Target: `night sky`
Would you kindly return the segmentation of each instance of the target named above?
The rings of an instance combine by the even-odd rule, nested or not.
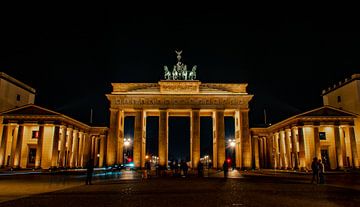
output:
[[[248,83],[248,92],[255,95],[250,104],[250,125],[257,126],[264,123],[263,112],[266,108],[268,122],[275,123],[295,114],[321,106],[322,102],[321,91],[326,88],[360,71],[360,39],[358,22],[350,13],[335,13],[313,15],[309,13],[289,11],[285,13],[274,11],[250,11],[246,8],[223,9],[219,8],[203,8],[135,9],[125,7],[117,8],[56,6],[45,9],[41,7],[7,7],[1,11],[0,70],[37,89],[36,104],[63,113],[86,123],[89,123],[90,109],[94,110],[93,122],[98,125],[107,125],[109,118],[109,104],[104,94],[111,92],[111,82],[158,82],[163,76],[163,65],[171,66],[176,63],[175,49],[183,49],[183,62],[189,66],[197,65],[198,79],[203,82],[234,83]]]

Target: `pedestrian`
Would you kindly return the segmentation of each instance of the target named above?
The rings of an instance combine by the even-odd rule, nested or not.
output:
[[[204,167],[202,162],[200,161],[199,160],[198,167],[198,175],[199,177],[203,177],[203,171]]]
[[[314,157],[311,165],[312,173],[313,174],[312,178],[311,183],[314,183],[315,179],[317,184],[319,183],[319,166],[317,157]]]
[[[151,173],[151,164],[149,160],[145,163],[146,177],[149,178],[151,177],[150,171]]]
[[[320,179],[319,183],[321,184],[324,184],[325,183],[324,180],[324,165],[321,159],[318,160],[319,172],[319,181]]]
[[[87,172],[86,181],[86,185],[92,185],[92,176],[94,168],[94,161],[93,159],[89,159],[86,165]]]
[[[224,178],[226,179],[228,176],[228,163],[226,159],[223,164]]]

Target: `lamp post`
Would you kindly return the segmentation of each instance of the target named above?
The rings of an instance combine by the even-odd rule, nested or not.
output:
[[[236,143],[235,139],[228,139],[229,146],[231,149],[231,162],[232,168],[234,171],[235,162],[234,164],[235,160],[235,156],[234,155],[236,154],[234,154]]]
[[[130,142],[131,142],[130,138],[124,138],[124,142],[125,152],[123,158],[123,162],[125,165],[125,161],[128,159],[125,160],[125,154],[127,158],[128,154],[128,146],[130,146]]]

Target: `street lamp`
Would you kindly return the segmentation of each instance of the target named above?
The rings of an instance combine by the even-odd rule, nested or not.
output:
[[[124,138],[124,142],[125,152],[123,158],[123,163],[125,163],[125,155],[128,156],[128,146],[130,146],[131,139],[129,138]]]

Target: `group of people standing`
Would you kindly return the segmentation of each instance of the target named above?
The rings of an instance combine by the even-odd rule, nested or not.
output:
[[[311,166],[313,175],[312,178],[311,183],[314,183],[316,180],[316,184],[323,184],[325,183],[324,176],[325,168],[324,164],[321,159],[319,159],[316,157],[314,157]]]
[[[176,176],[180,176],[182,175],[186,177],[188,174],[188,168],[189,168],[186,162],[182,160],[179,165],[177,160],[170,162],[170,169],[173,175]]]

